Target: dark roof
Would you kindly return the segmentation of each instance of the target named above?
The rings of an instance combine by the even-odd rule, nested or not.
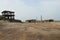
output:
[[[28,21],[37,21],[34,19],[30,19],[32,20],[25,20]]]
[[[6,11],[6,10],[1,13],[7,13],[7,12],[11,13],[15,13],[11,11]]]

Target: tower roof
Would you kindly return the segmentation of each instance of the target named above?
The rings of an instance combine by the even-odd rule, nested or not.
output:
[[[15,12],[11,11],[7,11],[5,10],[1,13],[8,13],[6,12],[13,13]]]

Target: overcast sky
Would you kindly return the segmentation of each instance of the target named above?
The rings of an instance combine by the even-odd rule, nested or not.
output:
[[[40,21],[40,17],[42,14],[43,19],[49,19],[60,20],[60,0],[0,0],[0,12],[2,12],[4,10],[8,10],[16,12],[15,13],[15,18],[18,19],[22,20],[31,19],[37,19],[38,20],[39,19]],[[0,13],[0,14],[1,14],[2,13]]]

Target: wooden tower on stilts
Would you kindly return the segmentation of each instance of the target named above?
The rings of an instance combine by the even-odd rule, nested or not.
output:
[[[6,20],[10,20],[11,21],[15,19],[14,17],[14,15],[15,17],[14,12],[10,11],[6,11],[6,10],[2,12],[3,19]]]

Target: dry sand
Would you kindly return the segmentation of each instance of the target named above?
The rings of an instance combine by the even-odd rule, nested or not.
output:
[[[0,40],[60,40],[60,22],[52,22],[48,23],[50,22],[40,23],[12,23],[8,22],[0,21]]]

